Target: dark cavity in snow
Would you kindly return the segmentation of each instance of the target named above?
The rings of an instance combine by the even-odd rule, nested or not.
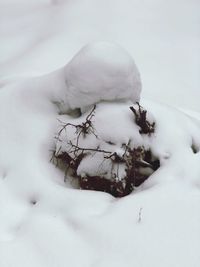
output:
[[[198,153],[199,151],[199,147],[193,142],[191,146],[191,148],[194,154]]]

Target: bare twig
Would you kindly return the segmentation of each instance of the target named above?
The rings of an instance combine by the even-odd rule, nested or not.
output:
[[[144,172],[144,168],[151,168],[154,172],[159,166],[159,160],[153,160],[153,158],[150,150],[145,150],[144,146],[134,147],[131,144],[131,140],[129,140],[127,144],[121,144],[122,153],[118,153],[117,151],[108,151],[96,145],[96,147],[83,147],[79,145],[80,141],[79,142],[80,137],[85,138],[91,134],[98,138],[95,132],[95,129],[92,122],[96,106],[94,106],[81,124],[77,124],[67,123],[62,125],[62,127],[58,133],[57,140],[62,143],[60,136],[62,131],[66,131],[67,127],[71,127],[75,129],[75,134],[73,138],[66,140],[66,147],[58,150],[52,157],[62,161],[66,167],[66,174],[70,168],[70,175],[75,178],[76,178],[81,188],[93,190],[104,191],[109,193],[116,197],[121,197],[130,194],[136,186],[138,186],[146,180],[149,176],[148,172]],[[95,156],[95,153],[102,153],[102,158],[98,168],[97,168],[95,176],[84,174],[84,178],[76,174],[80,163],[87,154],[91,157]],[[130,107],[135,116],[135,121],[141,128],[140,133],[152,133],[154,130],[155,123],[151,124],[146,117],[146,112],[138,103],[138,110],[132,107]],[[107,160],[104,172],[98,172],[98,170],[103,164]],[[123,177],[119,177],[121,166],[125,167]],[[141,222],[142,209],[141,207],[139,214],[138,222]],[[110,141],[103,141],[113,146],[115,144]],[[67,139],[68,136],[64,137]]]
[[[131,106],[130,108],[132,112],[133,112],[135,116],[135,120],[136,124],[140,127],[140,133],[143,134],[149,134],[149,135],[155,131],[155,122],[151,123],[147,120],[147,111],[142,108],[138,102],[136,103],[138,106],[138,110]]]
[[[71,147],[76,149],[77,152],[77,150],[80,151],[90,151],[103,153],[108,154],[112,154],[112,152],[100,149],[98,147],[96,148],[83,148],[76,145],[74,145],[70,140],[69,145],[70,143]]]

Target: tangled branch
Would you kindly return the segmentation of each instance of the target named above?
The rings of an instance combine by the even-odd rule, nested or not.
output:
[[[147,111],[142,108],[138,102],[136,103],[138,106],[138,110],[131,106],[130,108],[132,112],[133,112],[135,116],[135,120],[136,124],[140,127],[140,133],[143,134],[149,134],[149,135],[155,131],[155,122],[151,123],[147,120]]]
[[[122,153],[118,153],[117,151],[110,151],[103,149],[99,146],[91,148],[92,147],[84,147],[79,145],[79,139],[81,135],[84,138],[92,134],[98,139],[92,120],[95,114],[96,105],[94,106],[83,122],[80,124],[76,124],[68,123],[64,124],[58,134],[57,139],[61,142],[60,137],[61,133],[69,127],[75,128],[75,140],[67,140],[67,147],[63,151],[58,150],[53,156],[56,160],[60,160],[66,167],[72,171],[73,177],[77,179],[81,189],[93,190],[107,192],[116,197],[121,197],[130,194],[136,186],[138,186],[146,180],[149,176],[148,172],[142,171],[148,169],[152,172],[159,168],[160,164],[159,160],[154,160],[150,150],[147,150],[142,146],[134,148],[131,147],[131,141],[129,140],[127,144],[121,144]],[[97,170],[95,175],[84,174],[84,177],[77,174],[78,167],[84,158],[89,155],[93,156],[96,152],[102,154],[102,161],[99,165],[103,165],[104,161],[108,161],[107,167],[103,173]],[[130,107],[135,116],[135,121],[138,126],[140,126],[140,133],[149,134],[153,133],[155,129],[155,122],[151,123],[147,120],[147,111],[145,110],[137,103],[138,107],[138,111],[134,107]],[[120,177],[119,172],[120,165],[124,167],[125,173],[125,177]],[[116,145],[110,141],[103,141],[111,146]]]

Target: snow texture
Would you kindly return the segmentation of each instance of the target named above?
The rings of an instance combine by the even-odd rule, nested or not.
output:
[[[113,43],[105,42],[98,42],[96,43],[88,44],[80,50],[68,64],[65,68],[65,81],[67,85],[66,97],[66,101],[71,108],[72,109],[86,107],[104,100],[129,100],[134,103],[140,101],[141,85],[140,74],[131,56],[122,48],[120,46]]]
[[[0,261],[0,267],[133,267],[200,267],[200,248],[200,163],[199,64],[199,1],[193,0],[176,1],[153,0],[135,1],[123,0],[83,0],[72,1],[56,0],[0,0],[0,36],[1,40],[0,75]],[[160,160],[161,166],[148,180],[129,196],[118,200],[106,193],[73,189],[72,181],[68,180],[64,183],[64,173],[49,162],[56,145],[55,137],[59,125],[58,120],[72,122],[75,118],[69,114],[61,115],[54,102],[60,103],[66,91],[65,68],[63,68],[84,44],[100,40],[106,40],[118,42],[129,51],[136,61],[142,74],[143,90],[141,105],[151,113],[156,123],[156,132],[148,142],[154,153]],[[114,138],[122,140],[129,136],[131,126],[127,109],[130,103],[114,103],[98,103],[98,128],[105,139]],[[133,135],[138,142],[147,141],[138,139],[135,127]],[[162,105],[156,102],[163,102],[168,105]],[[80,122],[87,112],[79,118]],[[100,123],[106,119],[107,124]]]
[[[93,105],[103,100],[108,101],[130,101],[130,103],[135,103],[140,100],[141,86],[140,74],[131,56],[123,49],[118,45],[106,42],[96,42],[98,43],[89,44],[82,48],[78,54],[65,66],[55,71],[40,77],[32,77],[32,83],[26,84],[26,79],[21,81],[22,87],[28,86],[29,88],[32,87],[34,91],[38,91],[43,92],[43,96],[51,100],[57,107],[60,113],[69,113],[75,109],[79,108],[84,111],[89,106]]]
[[[151,149],[150,143],[152,142],[152,138],[149,136],[144,136],[139,133],[139,127],[135,122],[135,118],[129,107],[129,103],[117,103],[105,103],[98,104],[92,114],[94,115],[91,117],[92,127],[88,130],[88,134],[85,137],[83,134],[77,133],[77,129],[71,125],[81,125],[91,111],[90,110],[78,118],[70,118],[63,116],[61,126],[59,122],[59,129],[64,124],[70,123],[70,125],[61,131],[58,137],[58,141],[56,143],[56,153],[60,154],[71,151],[69,154],[73,157],[74,155],[71,145],[75,145],[81,148],[86,148],[87,156],[83,158],[77,170],[77,174],[83,177],[86,175],[93,176],[102,176],[108,179],[111,179],[113,175],[117,175],[116,178],[122,180],[126,175],[126,167],[124,163],[118,164],[112,164],[112,160],[105,160],[104,156],[108,156],[114,153],[120,156],[124,154],[128,144],[131,149],[143,146],[146,150]],[[110,152],[106,154],[94,152],[97,148],[100,150]],[[87,148],[94,149],[94,151],[87,151]]]
[[[64,183],[64,173],[49,162],[56,143],[54,137],[58,130],[59,121],[74,122],[82,121],[87,112],[77,119],[69,115],[60,115],[46,92],[40,89],[45,85],[51,89],[53,79],[49,81],[49,87],[45,76],[39,79],[34,84],[32,79],[9,85],[0,89],[0,119],[1,123],[0,142],[0,208],[1,212],[0,229],[0,266],[31,267],[62,267],[66,265],[73,267],[90,267],[95,266],[102,267],[145,266],[163,266],[198,267],[200,262],[199,253],[199,238],[200,230],[199,226],[200,180],[200,133],[200,122],[175,109],[148,101],[143,100],[141,104],[152,114],[152,118],[156,121],[156,131],[152,138],[147,140],[138,134],[139,129],[132,123],[132,114],[129,110],[129,103],[98,103],[96,118],[96,126],[102,139],[125,143],[131,135],[134,141],[150,146],[156,156],[160,159],[161,167],[142,185],[130,195],[120,201],[105,193],[73,189],[73,181],[68,180]],[[91,167],[96,166],[87,161],[79,168]],[[112,148],[118,152],[120,148],[116,145]],[[88,145],[95,145],[91,139]]]

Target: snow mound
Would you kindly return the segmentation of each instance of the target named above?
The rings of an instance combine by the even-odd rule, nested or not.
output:
[[[76,119],[68,114],[60,115],[50,100],[54,96],[48,93],[57,88],[64,88],[63,75],[60,71],[51,75],[52,81],[48,75],[37,80],[31,79],[23,83],[8,85],[0,90],[0,120],[1,124],[0,139],[0,209],[1,213],[0,228],[0,267],[12,266],[19,267],[53,267],[57,266],[84,267],[112,267],[132,267],[134,257],[134,266],[163,266],[199,267],[200,261],[199,257],[200,233],[199,226],[200,216],[199,212],[200,194],[200,127],[199,122],[173,109],[149,101],[140,103],[151,114],[156,124],[155,135],[148,139],[145,135],[139,135],[137,127],[132,122],[134,115],[129,109],[130,104],[122,103],[98,103],[93,123],[99,137],[109,143],[101,142],[103,148],[121,155],[119,143],[127,143],[130,134],[136,142],[135,146],[146,143],[160,161],[160,168],[132,194],[119,200],[106,193],[81,190],[75,190],[68,179],[69,183],[64,183],[64,175],[59,169],[49,162],[55,142],[53,137],[57,131],[57,121],[63,121],[67,123],[80,124],[88,114],[86,112]],[[83,139],[81,145],[96,145],[91,140],[100,141],[90,134],[91,139]],[[85,159],[85,163],[78,170],[83,173],[86,165],[91,163]],[[116,145],[112,145],[109,141],[115,141]]]
[[[131,56],[122,48],[118,45],[106,42],[99,42],[85,45],[67,65],[43,76],[37,77],[33,77],[32,80],[28,79],[23,82],[19,85],[22,88],[29,87],[29,94],[31,89],[35,95],[36,90],[44,97],[44,101],[49,100],[57,106],[60,113],[66,114],[76,109],[86,110],[88,107],[93,105],[102,101],[125,101],[129,100],[132,103],[139,102],[140,98],[141,88],[142,87],[139,72]]]
[[[130,100],[134,103],[140,100],[141,86],[140,74],[131,56],[122,48],[117,44],[106,42],[97,42],[84,46],[65,68],[65,76],[67,87],[67,101],[71,109],[80,108],[94,104],[104,100]]]
[[[72,187],[84,189],[89,189],[107,192],[117,197],[121,197],[129,194],[139,186],[145,187],[157,183],[169,176],[173,177],[173,173],[178,176],[185,174],[190,178],[189,169],[182,162],[190,162],[192,157],[196,158],[200,153],[199,123],[174,109],[170,109],[158,104],[143,101],[145,110],[138,104],[130,107],[128,102],[121,103],[101,102],[77,118],[66,115],[61,116],[59,122],[59,131],[56,140],[55,156],[56,164],[60,165],[60,159],[62,162],[61,167],[65,172],[66,177],[68,181],[72,178],[73,182]],[[140,116],[136,108],[139,108]],[[147,114],[147,120],[143,119]],[[190,179],[197,180],[194,177]]]
[[[160,164],[158,159],[151,153],[150,146],[152,137],[156,128],[151,114],[142,108],[139,104],[129,107],[128,103],[112,103],[104,102],[93,106],[93,108],[78,118],[67,118],[63,117],[62,125],[57,136],[56,149],[54,155],[54,162],[58,166],[65,170],[66,177],[71,176],[74,182],[75,188],[79,188],[83,189],[101,191],[109,193],[116,197],[122,197],[131,193],[135,187],[140,185],[155,171],[159,168]],[[67,123],[63,121],[67,119]]]

